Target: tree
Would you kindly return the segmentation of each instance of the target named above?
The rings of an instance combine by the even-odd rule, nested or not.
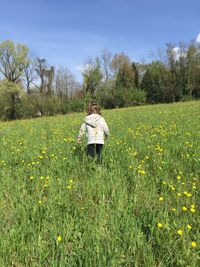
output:
[[[188,95],[196,97],[199,97],[200,95],[200,53],[200,48],[199,46],[192,43],[191,45],[190,43],[187,53],[187,88],[186,90]]]
[[[40,79],[40,83],[39,90],[40,95],[42,95],[43,96],[45,92],[45,74],[44,70],[47,69],[47,63],[46,59],[42,58],[44,59],[37,58],[36,61],[36,69],[35,67],[36,72],[38,75]]]
[[[170,87],[168,82],[169,78],[169,73],[165,65],[161,63],[158,61],[150,63],[144,75],[143,76],[141,84],[141,88],[147,93],[147,101],[151,103],[167,102],[171,102],[171,87]]]
[[[100,84],[101,81],[103,76],[102,75],[100,67],[100,63],[98,58],[97,57],[94,61],[90,59],[89,60],[85,66],[85,70],[83,71],[84,85],[83,84],[85,92],[91,96],[92,97],[94,97],[94,94]]]
[[[39,90],[41,96],[47,95],[50,96],[52,92],[53,81],[54,77],[54,66],[51,66],[49,69],[46,59],[42,58],[44,59],[37,58],[36,63],[36,72],[38,75],[40,79],[40,83]]]
[[[178,59],[176,67],[176,82],[175,87],[176,85],[176,91],[179,97],[179,99],[182,99],[184,95],[188,95],[187,88],[187,82],[188,84],[187,75],[187,51],[188,47],[183,43],[181,43],[179,44],[178,53]]]
[[[111,78],[112,74],[112,55],[108,50],[104,49],[101,56],[101,63],[103,72],[104,80],[105,83]]]
[[[26,87],[28,95],[30,92],[31,94],[31,84],[34,84],[35,86],[34,82],[38,77],[36,71],[36,59],[30,56],[29,58],[30,58],[25,67],[23,73],[24,78],[23,79],[24,83]]]
[[[0,71],[8,81],[15,83],[18,83],[20,80],[24,70],[28,64],[29,64],[30,60],[28,57],[28,53],[29,49],[25,46],[21,44],[15,44],[11,41],[8,40],[1,43],[0,44]]]
[[[128,56],[123,53],[119,53],[121,54],[115,54],[112,60],[112,61],[111,65],[113,70],[115,74],[117,74],[121,68],[122,68],[124,64],[129,65],[131,65],[131,62]]]
[[[61,98],[65,98],[72,97],[75,93],[76,91],[79,87],[78,83],[76,81],[74,76],[69,69],[65,68],[64,68],[60,66],[57,71],[56,73],[55,84],[56,94]]]
[[[4,81],[0,81],[0,112],[4,119],[15,119],[19,117],[19,111],[20,97],[22,94],[22,90],[19,85],[14,83],[7,80],[2,80]]]
[[[132,63],[132,70],[134,77],[134,86],[137,88],[139,88],[139,73],[137,69],[136,65],[133,61]]]

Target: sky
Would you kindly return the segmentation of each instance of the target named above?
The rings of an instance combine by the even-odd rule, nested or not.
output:
[[[165,44],[171,42],[178,46],[179,41],[189,42],[193,40],[200,42],[200,0],[130,0],[4,0],[0,0],[0,42],[8,39],[18,43],[22,43],[28,46],[32,52],[41,58],[46,58],[50,65],[58,66],[60,65],[69,69],[74,73],[77,79],[81,81],[81,73],[83,64],[87,61],[88,57],[93,57],[100,56],[105,48],[113,54],[124,52],[133,62],[148,62],[156,51],[165,48]]]

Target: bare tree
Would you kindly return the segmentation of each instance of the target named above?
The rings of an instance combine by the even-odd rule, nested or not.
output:
[[[101,63],[103,71],[103,73],[105,78],[104,79],[106,83],[110,78],[112,74],[112,56],[111,52],[110,52],[106,49],[104,49],[101,56]]]
[[[44,59],[37,58],[36,65],[36,71],[40,79],[40,88],[39,86],[40,95],[44,96],[45,94],[50,95],[51,95],[52,91],[52,88],[54,76],[54,66],[52,66],[49,68],[46,60]]]
[[[23,80],[27,90],[28,95],[30,92],[31,94],[31,84],[32,84],[36,85],[35,84],[34,82],[36,81],[38,77],[36,71],[36,58],[32,56],[30,56],[30,60],[26,66],[23,72],[24,74],[23,73],[24,78]]]
[[[131,66],[131,61],[129,57],[123,53],[119,53],[121,54],[115,54],[112,60],[112,68],[116,75],[118,73],[121,68],[122,68],[124,64]]]
[[[72,97],[76,91],[78,87],[79,87],[77,82],[76,81],[74,76],[69,69],[65,68],[64,68],[60,66],[57,71],[56,74],[55,83],[55,87],[57,95],[61,98],[66,97],[64,98]]]
[[[47,68],[47,63],[45,59],[43,59],[37,58],[36,63],[36,72],[38,75],[40,79],[40,85],[39,89],[40,95],[44,95],[45,89],[45,76],[44,69]]]

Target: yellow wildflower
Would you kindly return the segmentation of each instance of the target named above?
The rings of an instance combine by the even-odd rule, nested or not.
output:
[[[177,232],[178,235],[182,236],[183,235],[183,231],[179,229]]]
[[[192,241],[191,244],[192,247],[196,247],[197,245],[198,244],[194,241]]]
[[[62,239],[62,237],[60,236],[59,237],[58,235],[57,240],[59,243]]]
[[[190,208],[190,210],[193,214],[194,213],[196,212],[195,208]]]

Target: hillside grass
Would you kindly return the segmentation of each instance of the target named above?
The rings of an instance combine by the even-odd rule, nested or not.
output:
[[[111,136],[104,146],[102,166],[97,165],[86,157],[85,150],[86,140],[78,145],[76,141],[77,134],[85,114],[74,114],[63,116],[0,123],[0,266],[38,266],[109,266],[139,266],[143,267],[164,266],[200,266],[200,218],[199,213],[200,193],[199,189],[200,175],[200,102],[194,102],[138,107],[114,110],[102,112],[110,128]]]

